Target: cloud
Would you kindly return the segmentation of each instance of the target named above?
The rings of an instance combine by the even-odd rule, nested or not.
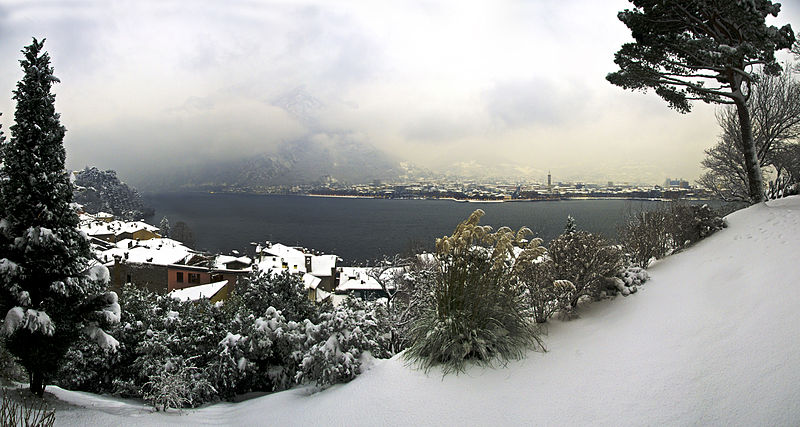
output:
[[[486,103],[486,107],[493,118],[511,127],[536,125],[553,126],[563,126],[573,121],[580,120],[584,114],[584,106],[588,103],[592,93],[584,88],[579,88],[577,82],[569,86],[560,84],[555,80],[542,77],[524,81],[515,81],[499,83],[485,93],[484,99]]]
[[[697,175],[703,148],[713,143],[716,125],[710,112],[702,108],[686,117],[672,112],[653,94],[628,93],[605,82],[605,75],[614,69],[613,54],[631,36],[615,15],[630,4],[625,0],[568,0],[472,2],[442,1],[380,2],[364,0],[164,1],[14,1],[0,3],[0,106],[6,128],[13,115],[11,92],[20,76],[19,51],[35,35],[48,38],[46,45],[62,83],[56,87],[58,109],[67,128],[68,167],[95,165],[134,175],[180,164],[201,164],[204,160],[271,151],[283,142],[318,135],[353,135],[397,157],[429,167],[444,168],[459,162],[533,174],[551,168],[578,173],[594,161],[620,171],[626,157],[658,156],[658,163],[644,165],[641,174]],[[797,16],[797,5],[785,5],[786,16]]]

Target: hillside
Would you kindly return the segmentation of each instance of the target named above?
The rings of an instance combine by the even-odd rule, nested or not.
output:
[[[800,263],[796,262],[800,244],[800,197],[796,196],[732,213],[727,219],[729,227],[693,247],[658,263],[650,271],[652,278],[637,294],[583,307],[580,320],[552,323],[547,338],[548,353],[529,353],[525,359],[496,369],[471,368],[464,375],[443,377],[437,370],[426,374],[406,366],[401,358],[376,362],[372,369],[353,381],[312,395],[307,387],[235,403],[224,403],[180,414],[153,414],[142,404],[49,388],[61,400],[57,414],[57,425],[158,425],[169,424],[264,425],[654,425],[666,424],[735,425],[792,425],[800,418],[800,370]]]

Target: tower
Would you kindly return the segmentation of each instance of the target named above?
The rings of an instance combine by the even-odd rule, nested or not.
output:
[[[552,188],[551,175],[550,171],[548,171],[547,180],[547,182],[548,188]]]

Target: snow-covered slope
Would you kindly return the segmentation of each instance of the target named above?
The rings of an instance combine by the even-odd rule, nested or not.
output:
[[[83,394],[53,390],[61,399],[94,408],[61,408],[57,413],[58,424],[121,424],[327,425],[678,425],[796,425],[800,418],[800,198],[792,197],[739,211],[727,217],[729,227],[688,250],[664,260],[650,270],[652,278],[638,294],[584,307],[580,320],[552,323],[547,338],[548,353],[529,353],[526,359],[495,369],[472,368],[465,374],[443,377],[437,370],[426,374],[406,366],[400,357],[380,362],[353,382],[310,395],[308,389],[296,389],[235,404],[225,403],[179,414],[146,414],[146,407]]]

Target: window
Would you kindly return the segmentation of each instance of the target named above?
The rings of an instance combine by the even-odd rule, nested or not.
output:
[[[200,274],[198,273],[188,273],[188,281],[189,283],[198,284],[200,283]]]
[[[129,283],[132,283],[132,279],[131,274],[127,274],[127,281],[125,282]]]
[[[176,275],[176,279],[177,283],[183,283],[184,281],[184,279],[183,272],[177,272]]]

